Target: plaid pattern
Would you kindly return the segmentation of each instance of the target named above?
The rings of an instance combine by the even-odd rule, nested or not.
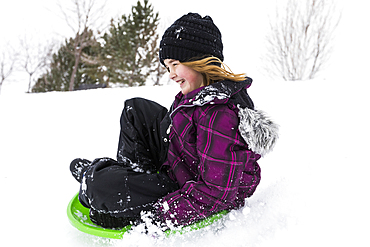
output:
[[[180,184],[180,189],[166,196],[157,202],[157,210],[162,222],[170,221],[176,225],[187,225],[225,209],[233,209],[243,206],[245,199],[253,194],[260,181],[260,168],[257,161],[261,156],[251,151],[238,130],[239,120],[236,104],[231,102],[230,97],[250,85],[245,83],[238,83],[238,89],[221,97],[216,96],[198,106],[194,101],[205,90],[199,89],[194,91],[185,96],[178,94],[174,103],[174,110],[171,114],[172,124],[170,135],[170,144],[168,154],[168,159],[164,166],[169,166],[169,175]]]

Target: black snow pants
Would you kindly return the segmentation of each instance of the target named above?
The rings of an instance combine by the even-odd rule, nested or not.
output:
[[[165,170],[160,171],[160,168],[166,158],[167,151],[166,134],[169,119],[167,109],[152,101],[140,98],[134,98],[126,101],[120,120],[121,126],[117,155],[117,160],[106,158],[96,159],[86,171],[82,180],[79,195],[80,202],[86,207],[90,208],[90,216],[98,217],[91,214],[106,215],[123,219],[139,219],[141,211],[150,211],[153,205],[157,200],[165,195],[178,189],[178,184],[169,178]],[[109,227],[115,227],[115,224],[100,224]]]

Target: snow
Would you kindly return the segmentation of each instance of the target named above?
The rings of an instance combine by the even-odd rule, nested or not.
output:
[[[168,108],[179,89],[177,85],[153,86],[130,88],[99,89],[84,91],[37,94],[13,93],[27,90],[21,83],[4,84],[0,98],[0,159],[2,171],[0,176],[2,224],[1,241],[7,246],[27,246],[34,244],[41,246],[161,246],[248,246],[369,246],[370,201],[367,195],[370,187],[368,150],[370,119],[368,115],[369,100],[368,91],[369,78],[366,73],[369,66],[369,38],[365,31],[365,9],[355,0],[346,6],[336,48],[331,64],[317,80],[287,82],[264,78],[254,69],[247,74],[255,80],[248,91],[257,108],[267,113],[280,127],[280,137],[273,151],[260,160],[262,180],[254,195],[247,200],[247,206],[239,210],[233,211],[220,222],[208,228],[183,235],[157,239],[135,231],[124,236],[122,240],[105,239],[85,234],[72,227],[67,220],[66,208],[69,201],[80,187],[69,172],[69,162],[77,157],[92,159],[99,157],[115,157],[118,143],[119,119],[125,99],[133,97],[141,97],[153,100]],[[226,53],[231,54],[231,47],[241,49],[239,44],[231,43],[232,29],[223,33]],[[246,56],[234,55],[231,60],[234,64],[243,65]],[[227,62],[236,72],[240,72],[232,63]],[[252,24],[258,29],[257,21]]]
[[[14,246],[24,246],[34,242],[41,246],[51,245],[70,246],[270,246],[277,244],[292,246],[309,246],[315,244],[366,246],[369,242],[366,227],[369,221],[369,201],[365,192],[369,187],[369,162],[366,158],[369,136],[368,127],[370,123],[365,110],[369,104],[365,91],[359,82],[348,87],[347,81],[327,80],[318,80],[295,82],[255,81],[249,91],[256,105],[268,113],[280,126],[280,137],[274,151],[265,156],[260,162],[262,170],[262,181],[254,195],[247,200],[248,206],[229,214],[220,226],[181,236],[173,236],[167,239],[155,239],[135,232],[124,236],[124,240],[111,240],[87,235],[73,228],[67,220],[66,209],[68,202],[80,187],[69,172],[69,162],[76,157],[91,159],[108,156],[114,158],[118,142],[119,118],[125,99],[137,96],[148,98],[168,107],[178,90],[178,85],[132,88],[100,89],[75,92],[57,92],[42,94],[0,95],[0,144],[2,171],[0,179],[3,197],[1,207],[3,225],[7,227],[1,240]]]

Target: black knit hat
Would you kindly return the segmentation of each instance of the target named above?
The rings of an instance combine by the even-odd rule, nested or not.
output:
[[[202,58],[206,56],[214,56],[218,58],[222,61],[224,60],[223,53],[223,46],[220,32],[210,16],[206,16],[202,18],[198,13],[189,13],[183,16],[174,22],[165,32],[160,43],[160,48],[159,55],[160,61],[164,66],[164,59],[173,59],[178,60],[181,62],[185,62],[195,58]]]

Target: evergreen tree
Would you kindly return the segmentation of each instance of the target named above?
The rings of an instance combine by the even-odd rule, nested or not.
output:
[[[158,13],[154,13],[153,8],[148,2],[148,0],[144,0],[143,4],[139,1],[132,8],[131,14],[122,16],[115,24],[112,19],[109,31],[103,36],[104,42],[102,50],[102,61],[107,68],[107,72],[110,82],[127,84],[128,86],[143,85],[150,73],[156,71],[158,64],[157,56],[158,52],[157,43],[158,39],[157,28],[159,20]]]
[[[57,53],[53,54],[49,70],[39,78],[33,87],[31,92],[65,91],[69,91],[70,79],[73,73],[73,68],[75,64],[75,57],[73,52],[75,40],[71,38],[66,40],[64,45],[59,49]],[[82,61],[79,65],[75,77],[75,88],[77,88],[83,84],[95,84],[104,83],[104,72],[101,65],[100,65],[91,58],[96,57],[100,54],[100,45],[96,40],[91,30],[88,30],[88,35],[91,42],[91,45],[85,47],[82,51]]]

